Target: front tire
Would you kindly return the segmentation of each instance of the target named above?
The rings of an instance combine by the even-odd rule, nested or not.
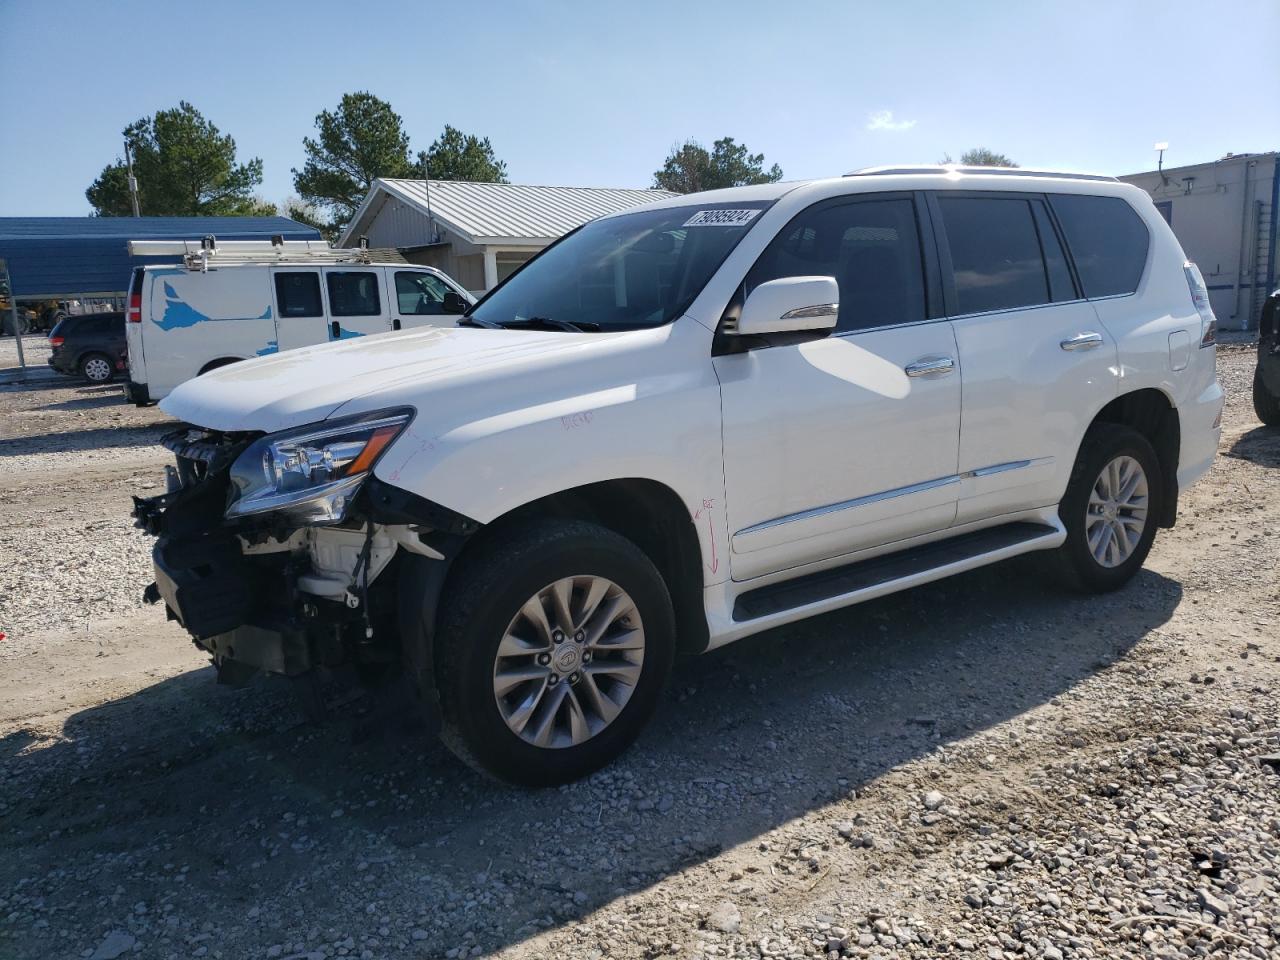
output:
[[[1252,392],[1252,401],[1256,416],[1264,425],[1272,427],[1280,427],[1280,397],[1270,392],[1263,381],[1260,369],[1255,368]]]
[[[631,744],[652,712],[671,666],[675,645],[674,613],[666,584],[648,557],[628,540],[603,527],[585,522],[544,520],[528,523],[480,544],[464,555],[447,583],[436,644],[436,677],[443,717],[442,740],[457,756],[478,770],[521,786],[548,786],[574,781],[611,762]]]
[[[1058,513],[1067,531],[1067,539],[1055,553],[1058,574],[1071,587],[1086,592],[1105,592],[1115,590],[1127,583],[1140,569],[1153,544],[1163,501],[1162,476],[1157,455],[1146,437],[1129,427],[1101,422],[1089,429],[1081,446]]]

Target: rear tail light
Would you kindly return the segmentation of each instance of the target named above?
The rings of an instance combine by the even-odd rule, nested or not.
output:
[[[135,293],[130,295],[127,314],[127,322],[134,323],[141,323],[141,293]]]
[[[1188,261],[1183,265],[1193,303],[1201,319],[1201,332],[1200,347],[1214,346],[1216,342],[1217,322],[1209,301],[1208,291],[1198,266],[1194,262]]]
[[[65,338],[62,336],[50,336],[48,339],[51,347],[61,347],[65,342]]]

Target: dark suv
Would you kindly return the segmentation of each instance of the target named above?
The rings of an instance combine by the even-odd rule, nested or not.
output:
[[[81,377],[93,383],[105,383],[127,368],[125,322],[125,315],[121,312],[108,312],[65,317],[55,325],[49,336],[52,351],[47,363],[61,373]]]
[[[1253,403],[1256,414],[1263,424],[1274,427],[1280,427],[1280,289],[1276,289],[1267,299],[1261,317],[1258,351],[1258,360],[1253,383]]]

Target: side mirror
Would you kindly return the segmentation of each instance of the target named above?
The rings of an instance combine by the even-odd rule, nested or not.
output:
[[[443,313],[447,315],[459,315],[465,313],[469,306],[466,300],[459,294],[455,291],[449,289],[444,296],[442,306]]]
[[[837,281],[833,277],[803,276],[774,279],[761,284],[752,291],[745,301],[734,334],[742,336],[834,329],[839,311],[839,289]]]

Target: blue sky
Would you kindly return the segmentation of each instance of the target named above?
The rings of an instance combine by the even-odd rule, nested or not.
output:
[[[120,151],[120,132],[127,123],[186,98],[237,142],[241,157],[260,156],[266,169],[260,195],[277,203],[293,193],[290,169],[303,165],[302,143],[320,109],[332,107],[345,91],[367,89],[393,103],[417,148],[425,148],[446,122],[491,139],[515,183],[646,187],[672,145],[691,136],[707,144],[728,134],[781,165],[788,179],[825,176],[880,163],[931,162],[980,144],[1006,153],[1024,165],[1125,174],[1154,167],[1153,142],[1168,140],[1167,165],[1201,162],[1234,152],[1280,149],[1280,61],[1268,47],[1280,33],[1280,2],[1274,0],[1111,2],[809,3],[796,0],[713,2],[373,2],[61,2],[57,0],[0,0],[0,215],[78,215],[90,212],[83,190]]]

